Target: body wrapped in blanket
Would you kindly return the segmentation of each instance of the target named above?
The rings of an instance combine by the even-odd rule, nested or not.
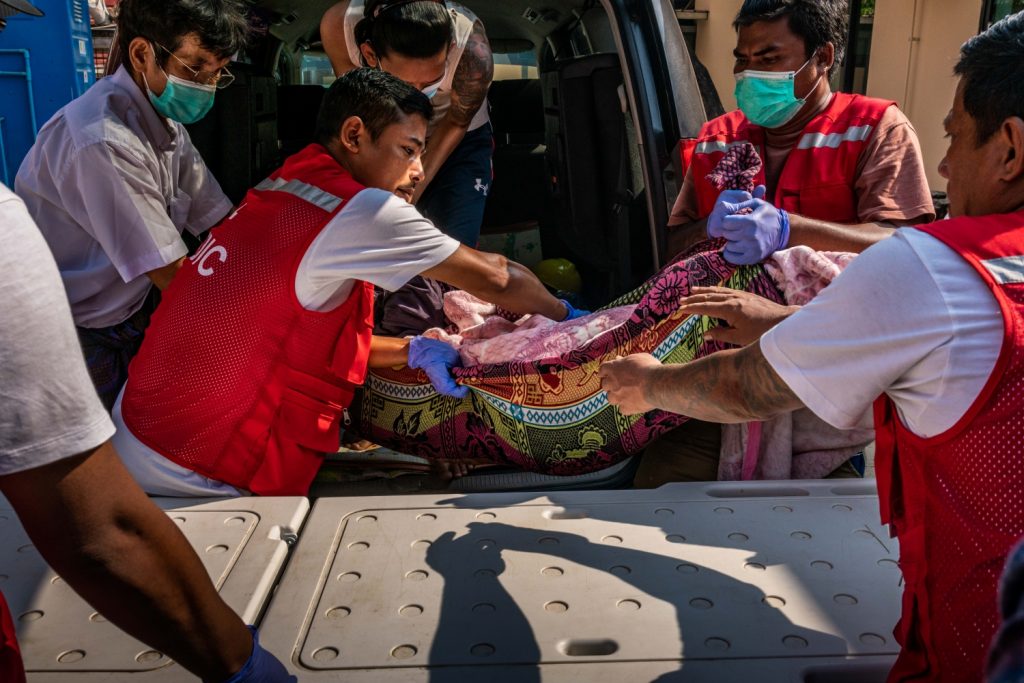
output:
[[[466,367],[454,370],[459,382],[473,389],[469,397],[459,400],[438,395],[422,372],[405,368],[371,371],[362,393],[352,405],[354,426],[363,437],[398,451],[432,459],[477,459],[548,474],[575,475],[603,469],[641,451],[651,440],[685,421],[685,417],[656,411],[641,416],[625,417],[608,404],[596,372],[602,363],[619,355],[648,352],[668,363],[685,363],[725,348],[703,337],[714,321],[681,313],[678,301],[697,286],[724,286],[751,292],[782,303],[784,291],[803,301],[828,283],[849,260],[844,256],[807,251],[780,252],[769,266],[733,266],[722,259],[719,242],[705,242],[679,257],[639,288],[584,319],[561,323],[535,317],[514,321],[489,306],[458,293],[450,294],[445,311],[454,322],[450,331],[432,330],[429,335],[457,345]]]
[[[801,246],[777,252],[759,266],[733,266],[722,257],[723,239],[700,243],[674,260],[642,286],[586,318],[558,323],[537,316],[516,320],[461,292],[448,293],[444,308],[452,329],[430,331],[428,335],[458,346],[465,367],[454,371],[459,381],[473,390],[465,400],[438,395],[422,372],[406,368],[370,372],[363,391],[353,404],[358,432],[367,439],[405,453],[437,460],[477,460],[554,475],[578,475],[606,468],[638,452],[663,433],[685,422],[686,417],[656,411],[628,418],[609,405],[597,374],[601,364],[618,356],[647,352],[667,363],[685,363],[725,348],[703,336],[715,321],[681,313],[678,302],[697,286],[721,286],[750,292],[774,301],[803,306],[840,273],[855,255],[815,251]],[[725,426],[719,478],[800,478],[825,476],[874,437],[870,429],[842,434],[805,410],[781,416],[748,431],[745,425]],[[751,191],[762,161],[750,143],[731,148],[708,178],[719,189]]]

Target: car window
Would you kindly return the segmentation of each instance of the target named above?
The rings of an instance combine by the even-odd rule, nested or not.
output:
[[[534,79],[539,78],[536,54],[532,51],[524,51],[526,52],[494,54],[494,81],[509,80]]]
[[[320,85],[327,88],[336,80],[332,66],[329,59],[323,51],[307,51],[302,54],[300,65],[300,83],[304,85]]]

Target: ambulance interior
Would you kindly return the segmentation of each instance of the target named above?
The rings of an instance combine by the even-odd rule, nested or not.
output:
[[[674,152],[681,128],[695,129],[704,119],[687,55],[682,47],[684,86],[692,86],[696,107],[678,114],[688,125],[675,124],[676,107],[663,105],[651,116],[658,103],[640,103],[645,120],[666,116],[671,120],[654,126],[658,142],[646,157],[635,111],[642,95],[630,94],[629,60],[615,25],[614,12],[626,17],[625,3],[593,0],[550,0],[539,6],[531,0],[465,0],[464,5],[484,21],[495,57],[495,80],[488,95],[495,142],[493,173],[480,248],[506,252],[530,266],[542,258],[565,257],[575,264],[583,278],[583,303],[597,308],[639,284],[657,269],[655,252],[664,241],[663,225],[676,190],[677,156]],[[190,128],[190,134],[229,196],[235,201],[287,157],[311,142],[318,106],[334,75],[319,40],[319,20],[332,1],[263,0],[257,3],[259,35],[231,69],[239,76],[234,85],[219,94],[213,114]],[[668,27],[649,32],[683,45],[666,1]],[[636,64],[633,69],[651,70],[651,64]]]

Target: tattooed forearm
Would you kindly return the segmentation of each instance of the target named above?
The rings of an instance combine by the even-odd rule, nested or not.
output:
[[[451,106],[448,115],[452,122],[460,127],[467,128],[485,100],[493,77],[494,68],[493,57],[488,39],[482,25],[477,22],[462,55],[453,78]]]
[[[717,353],[689,364],[662,367],[650,374],[650,381],[645,393],[651,403],[665,410],[712,422],[733,423],[762,420],[803,407],[802,403],[776,373],[761,353],[759,344],[755,343],[741,349]]]
[[[731,358],[735,376],[743,378],[742,398],[748,415],[755,419],[763,419],[802,408],[803,404],[771,366],[761,351],[760,343],[753,343],[735,353]]]

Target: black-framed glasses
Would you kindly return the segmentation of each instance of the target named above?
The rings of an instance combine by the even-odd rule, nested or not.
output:
[[[192,68],[176,55],[165,47],[158,43],[153,42],[154,46],[155,45],[172,57],[192,75],[191,81],[201,85],[211,85],[219,89],[225,88],[235,80],[235,77],[225,66],[215,71],[197,70]]]
[[[375,19],[382,14],[391,10],[397,7],[415,2],[426,1],[424,0],[393,0],[389,2],[382,2],[375,7],[372,11],[370,18]],[[447,4],[445,0],[427,0],[441,5],[447,10]]]

